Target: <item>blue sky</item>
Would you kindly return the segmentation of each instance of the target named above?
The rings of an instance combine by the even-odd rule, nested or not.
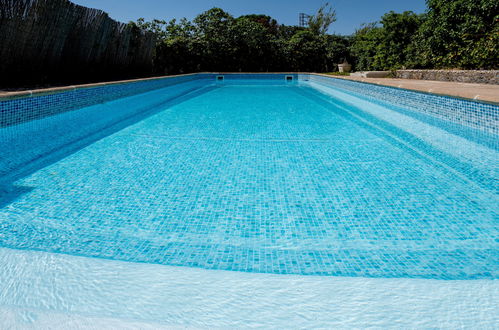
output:
[[[235,16],[247,14],[266,14],[276,18],[279,23],[289,25],[298,25],[298,14],[302,12],[312,14],[327,0],[70,0],[75,3],[90,7],[104,10],[114,19],[125,22],[143,17],[149,20],[154,18],[163,19],[180,18],[184,17],[191,19],[200,13],[213,7],[220,7]],[[331,28],[330,32],[342,34],[351,34],[363,23],[377,21],[385,13],[391,10],[398,12],[409,10],[419,13],[425,12],[425,0],[333,0],[329,1],[336,10],[338,19]]]

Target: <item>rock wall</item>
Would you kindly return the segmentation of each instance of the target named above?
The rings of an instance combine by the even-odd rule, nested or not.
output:
[[[396,78],[443,81],[451,81],[467,83],[471,83],[494,84],[499,85],[499,70],[397,70],[395,74]]]

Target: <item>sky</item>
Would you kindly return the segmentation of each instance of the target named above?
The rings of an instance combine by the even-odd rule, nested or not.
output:
[[[101,9],[108,13],[113,19],[124,22],[134,21],[141,17],[150,20],[154,18],[168,20],[175,18],[179,19],[185,17],[191,20],[200,13],[214,7],[219,7],[236,17],[245,14],[264,14],[274,17],[280,24],[293,25],[298,25],[298,17],[299,13],[313,14],[326,0],[70,0],[73,2],[88,7]],[[329,0],[337,14],[337,20],[331,27],[329,32],[345,35],[351,34],[363,23],[378,21],[383,14],[391,10],[398,12],[411,10],[417,13],[423,13],[426,7],[425,0]]]

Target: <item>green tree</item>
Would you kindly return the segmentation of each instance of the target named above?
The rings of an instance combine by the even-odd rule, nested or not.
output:
[[[199,39],[202,50],[202,59],[200,64],[202,68],[206,68],[213,71],[226,71],[233,67],[234,51],[233,42],[232,27],[235,18],[228,13],[219,8],[213,8],[195,17],[194,22],[195,28],[195,37]]]
[[[336,12],[328,2],[320,7],[316,14],[309,17],[308,26],[311,31],[316,34],[326,34],[328,30],[332,23],[336,22]]]
[[[167,32],[166,30],[167,22],[163,20],[154,19],[150,22],[146,22],[144,18],[140,18],[135,22],[129,22],[130,25],[139,27],[143,30],[151,32],[155,34],[156,35],[156,39],[158,43],[162,41],[167,38]]]
[[[200,67],[199,62],[201,58],[199,51],[202,47],[198,46],[199,42],[194,36],[194,27],[191,22],[184,18],[177,22],[176,18],[168,22],[161,20],[154,20],[146,23],[142,17],[135,23],[130,24],[135,24],[144,30],[153,32],[156,36],[156,46],[154,58],[154,71],[158,74],[172,74],[199,71]]]
[[[352,44],[350,48],[351,54],[354,60],[355,68],[357,71],[372,70],[380,70],[382,69],[375,64],[375,59],[378,49],[378,45],[380,44],[383,37],[383,33],[382,28],[377,25],[377,22],[364,25],[354,33],[352,40]]]
[[[391,11],[383,16],[380,23],[372,23],[364,26],[355,32],[351,50],[356,60],[356,70],[387,70],[400,68],[414,62],[415,54],[413,43],[414,36],[417,32],[423,21],[423,16],[409,11],[398,13]]]
[[[480,68],[499,68],[499,2],[495,0],[427,0],[428,9],[427,18],[420,30],[414,45],[418,53],[419,59],[424,67],[455,68],[475,69]]]
[[[307,28],[306,30],[299,31],[290,38],[287,45],[288,49],[288,53],[290,56],[290,67],[292,71],[327,71],[328,58],[327,57],[327,38],[324,36],[316,34]]]
[[[326,67],[322,70],[327,72],[332,71],[335,69],[336,64],[341,63],[345,60],[350,61],[352,60],[350,53],[351,37],[346,36],[334,35],[326,35],[326,56],[327,58]]]
[[[244,15],[239,17],[238,19],[248,19],[261,25],[266,29],[269,34],[273,35],[277,35],[279,29],[279,25],[276,20],[269,16],[265,15],[259,15],[254,14],[250,15]]]
[[[347,57],[346,51],[348,42],[346,38],[327,34],[328,27],[335,21],[335,12],[327,3],[312,17],[308,28],[279,25],[276,20],[266,15],[246,15],[236,18],[219,8],[213,8],[200,14],[191,22],[185,19],[166,22],[161,20],[145,21],[140,18],[134,25],[157,34],[157,44],[154,59],[154,66],[157,73],[168,74],[198,71],[327,71],[332,69],[335,62]]]
[[[408,63],[414,61],[414,49],[412,45],[414,37],[422,23],[423,17],[410,11],[406,11],[402,13],[396,13],[391,11],[382,17],[381,22],[382,27],[381,34],[382,37],[377,47],[377,51],[374,60],[374,66],[383,70],[394,69],[398,69],[404,66],[413,66]]]
[[[232,53],[234,57],[232,60],[233,66],[233,70],[238,71],[266,71],[271,63],[270,61],[272,56],[271,45],[270,41],[272,38],[267,27],[259,22],[246,17],[242,17],[235,20],[234,24],[231,27],[231,35],[233,39],[233,49]]]

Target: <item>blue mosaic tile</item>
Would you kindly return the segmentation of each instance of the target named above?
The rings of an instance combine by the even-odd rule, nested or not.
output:
[[[375,101],[370,91],[360,95],[351,88],[322,82],[320,87],[298,75],[291,83],[285,81],[285,75],[225,76],[223,83],[216,80],[216,74],[205,74],[196,79],[95,103],[83,100],[68,111],[46,110],[50,114],[0,127],[0,246],[147,263],[249,272],[334,276],[399,277],[447,279],[498,278],[498,238],[497,151],[494,142],[479,140],[492,137],[489,124],[477,127],[484,120],[445,120],[447,108],[438,116],[432,111],[418,111],[399,102],[393,107],[386,99]],[[487,133],[468,141],[455,126]],[[22,102],[22,109],[30,119],[31,108]]]
[[[32,97],[26,97],[2,101],[0,98],[0,127],[15,125],[29,121],[34,120],[64,112],[75,110],[85,107],[121,98],[139,94],[178,84],[201,79],[207,79],[209,76],[201,75],[190,75],[134,82],[76,89],[57,93]]]
[[[155,111],[164,109],[167,103],[178,98],[210,87],[203,78],[193,80],[189,78],[187,82],[167,83],[168,87],[154,88],[148,92],[118,98],[116,94],[131,94],[129,90],[117,93],[108,89],[117,89],[119,85],[72,92],[0,102],[0,109],[5,109],[0,114],[0,122],[11,123],[0,128],[0,142],[7,146],[0,155],[0,183],[6,176],[13,175],[32,163],[40,160],[63,147],[74,144],[81,145],[85,140],[91,141],[104,130],[116,128],[145,117]],[[76,93],[80,94],[77,99],[89,99],[73,103]],[[32,143],[33,136],[36,136],[37,143]],[[13,121],[20,121],[14,126]],[[67,100],[60,102],[66,96]],[[84,102],[90,105],[83,106]],[[159,81],[152,84],[157,85]]]
[[[300,79],[321,83],[352,92],[361,97],[366,98],[373,102],[384,105],[387,102],[413,110],[441,118],[445,120],[474,128],[494,134],[495,136],[499,135],[499,106],[492,104],[443,96],[427,93],[416,92],[408,90],[353,81],[329,77],[314,75],[301,75]]]

